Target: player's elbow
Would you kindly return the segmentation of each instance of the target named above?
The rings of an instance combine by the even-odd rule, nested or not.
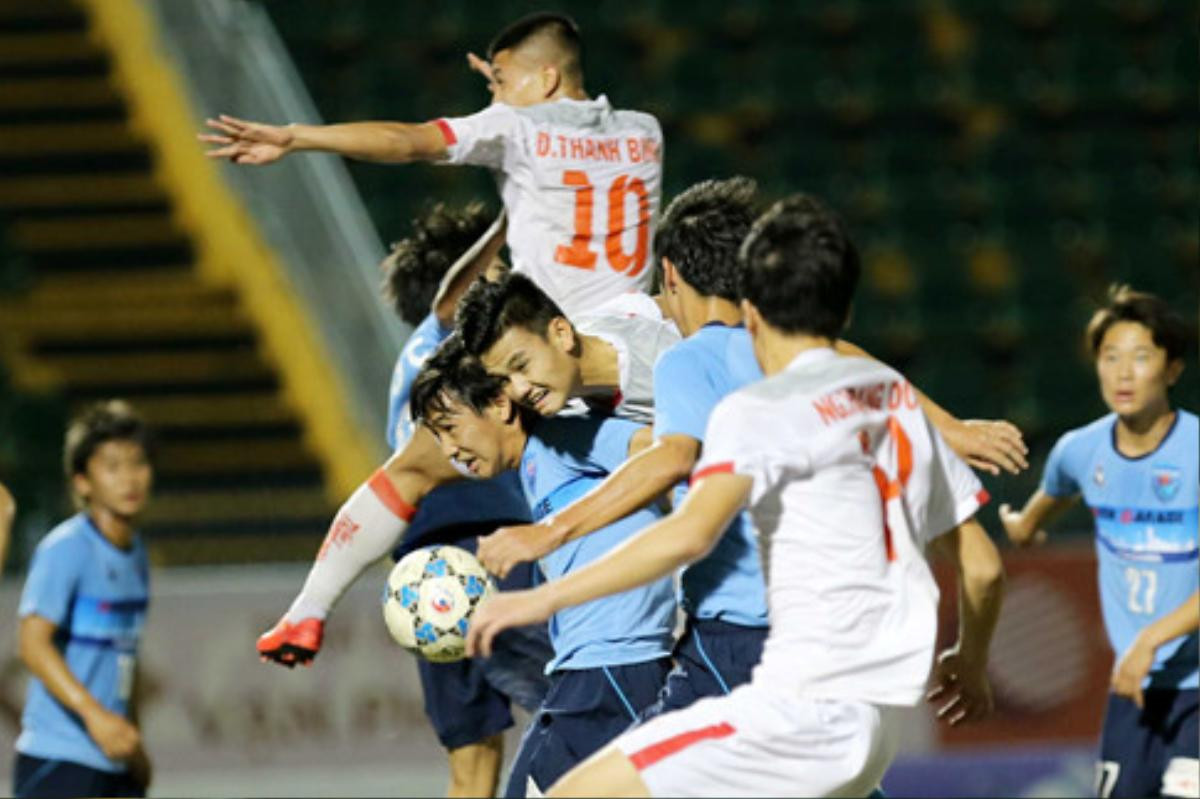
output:
[[[683,436],[665,436],[657,443],[657,470],[670,485],[687,480],[695,467],[698,455],[698,446],[694,439]]]
[[[991,597],[997,597],[1002,594],[1006,578],[1001,556],[995,546],[985,535],[984,542],[972,548],[971,556],[965,560],[962,566],[963,579],[969,591],[976,595]]]

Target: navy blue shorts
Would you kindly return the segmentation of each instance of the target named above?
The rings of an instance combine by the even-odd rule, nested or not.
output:
[[[505,793],[506,798],[526,796],[526,779],[531,778],[542,793],[570,769],[604,746],[635,723],[641,711],[656,700],[671,665],[669,657],[652,661],[587,669],[558,671],[551,675],[551,685],[545,701],[526,729],[514,761]]]
[[[750,681],[752,671],[759,662],[768,631],[768,627],[750,627],[714,620],[689,618],[684,633],[676,644],[673,654],[674,665],[656,702],[642,712],[640,720],[645,721],[663,713],[684,708],[703,698],[727,695],[732,689]]]
[[[1190,782],[1193,797],[1196,783],[1200,776],[1200,723],[1198,719],[1198,691],[1194,689],[1175,690],[1149,689],[1144,691],[1144,709],[1139,710],[1131,700],[1110,693],[1103,727],[1097,776],[1097,794],[1101,797],[1149,797],[1179,795],[1178,781]]]
[[[546,694],[550,682],[543,671],[553,654],[545,624],[506,630],[496,638],[492,657],[445,663],[433,663],[417,657],[426,714],[441,744],[449,750],[481,742],[513,725],[511,710],[512,700],[531,713],[538,708]],[[499,520],[486,526],[452,528],[423,536],[419,545],[452,544],[474,553],[478,537],[508,523]],[[521,564],[498,584],[502,590],[518,590],[533,585],[534,564]]]
[[[38,758],[18,753],[15,761],[13,781],[13,796],[17,799],[32,797],[48,799],[73,799],[77,797],[145,797],[145,789],[127,772],[110,772],[96,769],[69,761]]]

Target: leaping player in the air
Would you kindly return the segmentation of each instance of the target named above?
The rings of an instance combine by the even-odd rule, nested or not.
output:
[[[896,752],[900,707],[914,705],[924,696],[936,639],[938,591],[924,557],[926,548],[943,552],[957,565],[961,587],[959,641],[936,660],[933,697],[945,701],[939,715],[954,724],[982,717],[992,708],[985,663],[1000,605],[1003,574],[998,552],[972,514],[987,500],[976,477],[928,422],[909,383],[893,370],[868,358],[840,356],[832,346],[847,321],[859,270],[858,257],[839,220],[813,199],[799,195],[776,205],[756,223],[742,250],[741,296],[754,353],[767,378],[728,395],[713,411],[691,489],[680,508],[595,562],[531,591],[499,595],[479,606],[470,626],[468,652],[487,654],[497,631],[660,578],[708,553],[737,513],[747,507],[759,533],[767,575],[771,627],[753,680],[729,693],[658,717],[622,736],[566,775],[547,793],[562,796],[865,796],[874,789]]]
[[[266,165],[297,151],[323,151],[363,160],[391,163],[420,161],[481,166],[494,172],[508,218],[507,238],[514,270],[531,276],[569,315],[589,309],[619,294],[649,288],[652,272],[648,267],[652,218],[657,214],[661,192],[663,135],[657,119],[644,112],[614,109],[604,95],[592,99],[585,90],[580,33],[573,19],[558,14],[540,13],[523,18],[502,31],[488,47],[489,63],[473,57],[472,66],[487,75],[494,103],[476,114],[415,124],[377,121],[327,125],[269,125],[224,116],[206,121],[213,132],[198,137],[216,146],[207,155],[240,164]]]

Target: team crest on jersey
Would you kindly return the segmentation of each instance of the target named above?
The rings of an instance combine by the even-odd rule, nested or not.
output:
[[[1101,487],[1105,486],[1105,474],[1102,465],[1097,465],[1093,474],[1093,480],[1096,486]]]
[[[1151,471],[1152,486],[1157,497],[1164,502],[1170,502],[1177,494],[1181,484],[1181,471],[1178,467],[1168,466],[1154,466]]]

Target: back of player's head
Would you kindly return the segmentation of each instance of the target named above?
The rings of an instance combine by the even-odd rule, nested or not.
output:
[[[481,364],[467,352],[459,335],[454,333],[444,341],[423,366],[413,383],[410,393],[410,415],[416,422],[424,422],[435,416],[452,412],[453,403],[464,404],[479,414],[503,392],[503,380],[488,374]]]
[[[1142,325],[1150,331],[1154,344],[1165,351],[1168,362],[1183,359],[1193,338],[1189,333],[1188,326],[1180,316],[1174,312],[1166,301],[1153,294],[1136,291],[1127,285],[1114,285],[1110,288],[1108,304],[1095,312],[1086,328],[1085,338],[1089,351],[1094,358],[1098,356],[1105,335],[1112,326],[1120,322],[1134,322]]]
[[[583,84],[583,46],[579,28],[575,20],[564,14],[548,12],[536,12],[513,22],[496,35],[489,45],[487,53],[489,60],[494,60],[497,53],[506,50],[513,51],[536,47],[547,56],[569,82]]]
[[[654,249],[657,260],[668,259],[688,284],[703,296],[736,301],[738,297],[739,250],[755,219],[756,183],[748,178],[739,176],[725,180],[707,180],[692,186],[674,198],[662,216],[654,236]]]
[[[463,296],[456,313],[456,328],[468,353],[477,357],[486,352],[512,327],[521,328],[544,338],[550,322],[557,317],[566,317],[559,306],[528,277],[511,271],[495,283],[478,279]]]
[[[403,320],[416,326],[428,314],[440,283],[447,270],[485,233],[492,220],[482,203],[471,203],[459,209],[452,209],[439,202],[412,222],[412,233],[406,238],[392,244],[391,251],[383,263],[383,294]]]
[[[859,255],[840,218],[815,198],[801,193],[778,201],[755,222],[741,249],[740,291],[742,298],[753,304],[772,327],[787,333],[804,333],[832,338],[839,336],[848,321],[851,304],[860,273]]]
[[[153,454],[153,440],[149,429],[139,414],[126,401],[114,399],[95,403],[84,408],[68,425],[65,438],[63,457],[64,470],[68,479],[78,475],[86,474],[89,460],[102,445],[111,441],[126,441],[138,444],[149,459]]]

